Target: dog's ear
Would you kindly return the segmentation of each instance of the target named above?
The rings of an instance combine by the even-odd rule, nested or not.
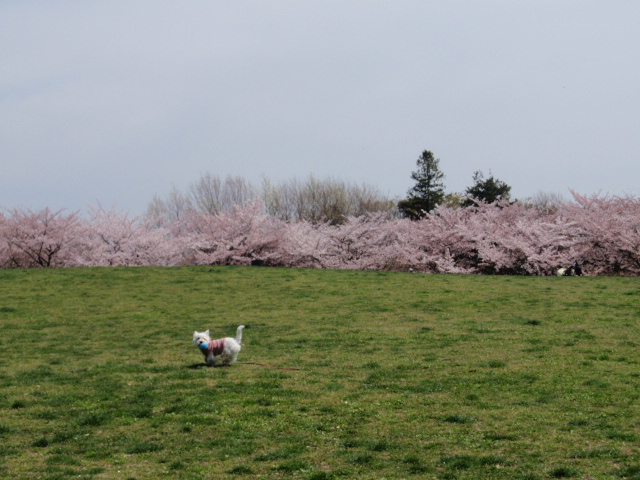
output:
[[[194,332],[193,336],[196,337],[198,333],[199,332],[195,331]]]
[[[208,336],[210,336],[210,331],[208,330],[207,329],[204,333]]]

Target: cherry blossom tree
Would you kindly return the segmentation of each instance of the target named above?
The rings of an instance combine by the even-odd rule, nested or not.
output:
[[[7,268],[11,266],[11,258],[9,246],[4,238],[4,233],[7,220],[3,212],[0,211],[0,268]]]
[[[75,263],[80,266],[140,266],[157,265],[161,266],[174,265],[182,261],[182,251],[184,246],[179,238],[175,237],[169,229],[158,225],[151,219],[143,219],[139,217],[130,218],[127,214],[117,212],[113,209],[107,210],[100,206],[90,208],[90,220],[82,244],[82,248],[75,259]]]
[[[625,274],[640,275],[640,199],[632,197],[625,197],[590,195],[581,195],[572,191],[575,202],[566,204],[562,207],[567,215],[575,220],[581,232],[576,237],[577,248],[580,254],[581,260],[594,274]]]
[[[400,225],[412,223],[408,220],[390,219],[384,211],[353,217],[347,217],[343,224],[333,225],[328,222],[320,223],[312,223],[307,221],[291,222],[286,223],[283,237],[277,246],[282,265],[310,268],[351,269],[405,270],[411,267],[411,257],[404,234],[406,230]]]
[[[472,213],[471,209],[449,208],[439,206],[420,220],[409,225],[409,231],[406,236],[412,250],[415,268],[420,271],[442,273],[475,273],[476,257],[473,251],[474,247],[473,238],[468,227],[469,219]]]
[[[0,238],[4,266],[16,268],[68,266],[86,233],[86,226],[77,213],[63,214],[63,210],[55,211],[46,208],[38,211],[34,211],[27,209],[14,209],[9,211],[10,216],[3,216]]]
[[[333,226],[327,225],[324,230],[326,237],[325,243],[326,247],[322,257],[324,267],[337,269],[382,270],[396,270],[407,269],[410,263],[409,256],[398,225],[408,220],[389,220],[387,214],[382,212],[353,217],[348,217],[344,224]]]
[[[479,203],[472,218],[474,237],[478,258],[478,273],[539,275],[554,273],[558,265],[572,265],[575,254],[573,243],[577,230],[574,223],[559,215],[543,215],[537,210],[519,203],[509,204],[503,201],[490,204]]]
[[[329,238],[326,233],[330,226],[326,223],[315,223],[305,220],[294,222],[287,222],[284,224],[282,238],[278,245],[278,260],[281,265],[289,267],[312,268],[326,268],[324,260],[329,244]]]
[[[188,245],[188,262],[196,264],[226,264],[248,265],[255,259],[263,260],[266,264],[274,265],[278,264],[277,246],[283,229],[283,222],[268,216],[262,213],[262,205],[258,202],[244,207],[236,206],[232,211],[222,212],[217,215],[194,211],[189,213],[179,227]]]
[[[413,225],[414,232],[408,236],[419,252],[416,264],[420,270],[447,273],[523,274],[527,275],[552,273],[558,264],[567,265],[577,255],[571,244],[577,233],[577,227],[565,217],[542,215],[539,211],[517,203],[513,204],[503,201],[490,204],[479,202],[473,207],[459,209],[440,207]]]
[[[572,192],[574,200],[557,204],[553,209],[539,208],[529,203],[501,201],[490,203],[479,201],[469,208],[455,208],[441,205],[417,221],[395,218],[384,212],[345,217],[341,222],[283,219],[266,214],[264,206],[258,202],[214,213],[191,209],[174,218],[134,217],[98,206],[90,208],[88,218],[47,209],[36,211],[17,209],[0,212],[0,268],[139,265],[228,264],[248,265],[255,259],[271,266],[348,269],[409,270],[424,272],[535,275],[552,275],[559,266],[571,266],[575,261],[583,264],[585,273],[600,275],[640,275],[640,200],[634,197],[586,196]]]

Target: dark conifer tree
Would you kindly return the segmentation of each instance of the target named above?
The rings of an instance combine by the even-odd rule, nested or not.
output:
[[[463,206],[468,206],[472,205],[477,201],[483,201],[487,203],[492,203],[499,200],[510,200],[510,195],[511,187],[504,182],[496,178],[492,175],[485,179],[484,174],[480,171],[475,171],[473,178],[474,182],[473,186],[467,188],[465,192],[468,197]]]
[[[417,182],[408,192],[407,198],[398,203],[398,208],[404,216],[415,220],[422,217],[444,201],[445,196],[443,180],[444,176],[439,167],[439,159],[436,159],[431,151],[425,150],[416,162],[418,169],[411,174],[411,178]]]

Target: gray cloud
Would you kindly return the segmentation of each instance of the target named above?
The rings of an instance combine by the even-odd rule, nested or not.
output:
[[[182,188],[205,172],[239,175],[257,183],[263,173],[276,181],[313,174],[373,184],[392,195],[403,196],[411,185],[410,174],[422,149],[431,149],[440,159],[448,190],[459,191],[469,185],[474,170],[490,171],[511,185],[517,198],[543,191],[567,193],[569,187],[584,193],[638,194],[640,138],[635,131],[640,119],[640,35],[635,24],[640,8],[636,2],[561,1],[484,2],[462,1],[244,2],[155,0],[135,2],[77,2],[8,1],[0,3],[0,163],[0,205],[80,209],[97,201],[140,214],[154,193],[165,194],[174,184]]]

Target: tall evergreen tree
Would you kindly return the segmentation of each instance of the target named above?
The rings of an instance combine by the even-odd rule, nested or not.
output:
[[[417,182],[408,192],[408,197],[398,203],[398,208],[404,216],[415,220],[422,217],[444,201],[445,196],[443,180],[445,176],[441,171],[439,167],[439,159],[436,159],[431,151],[425,150],[416,162],[418,169],[411,174],[411,178]]]

